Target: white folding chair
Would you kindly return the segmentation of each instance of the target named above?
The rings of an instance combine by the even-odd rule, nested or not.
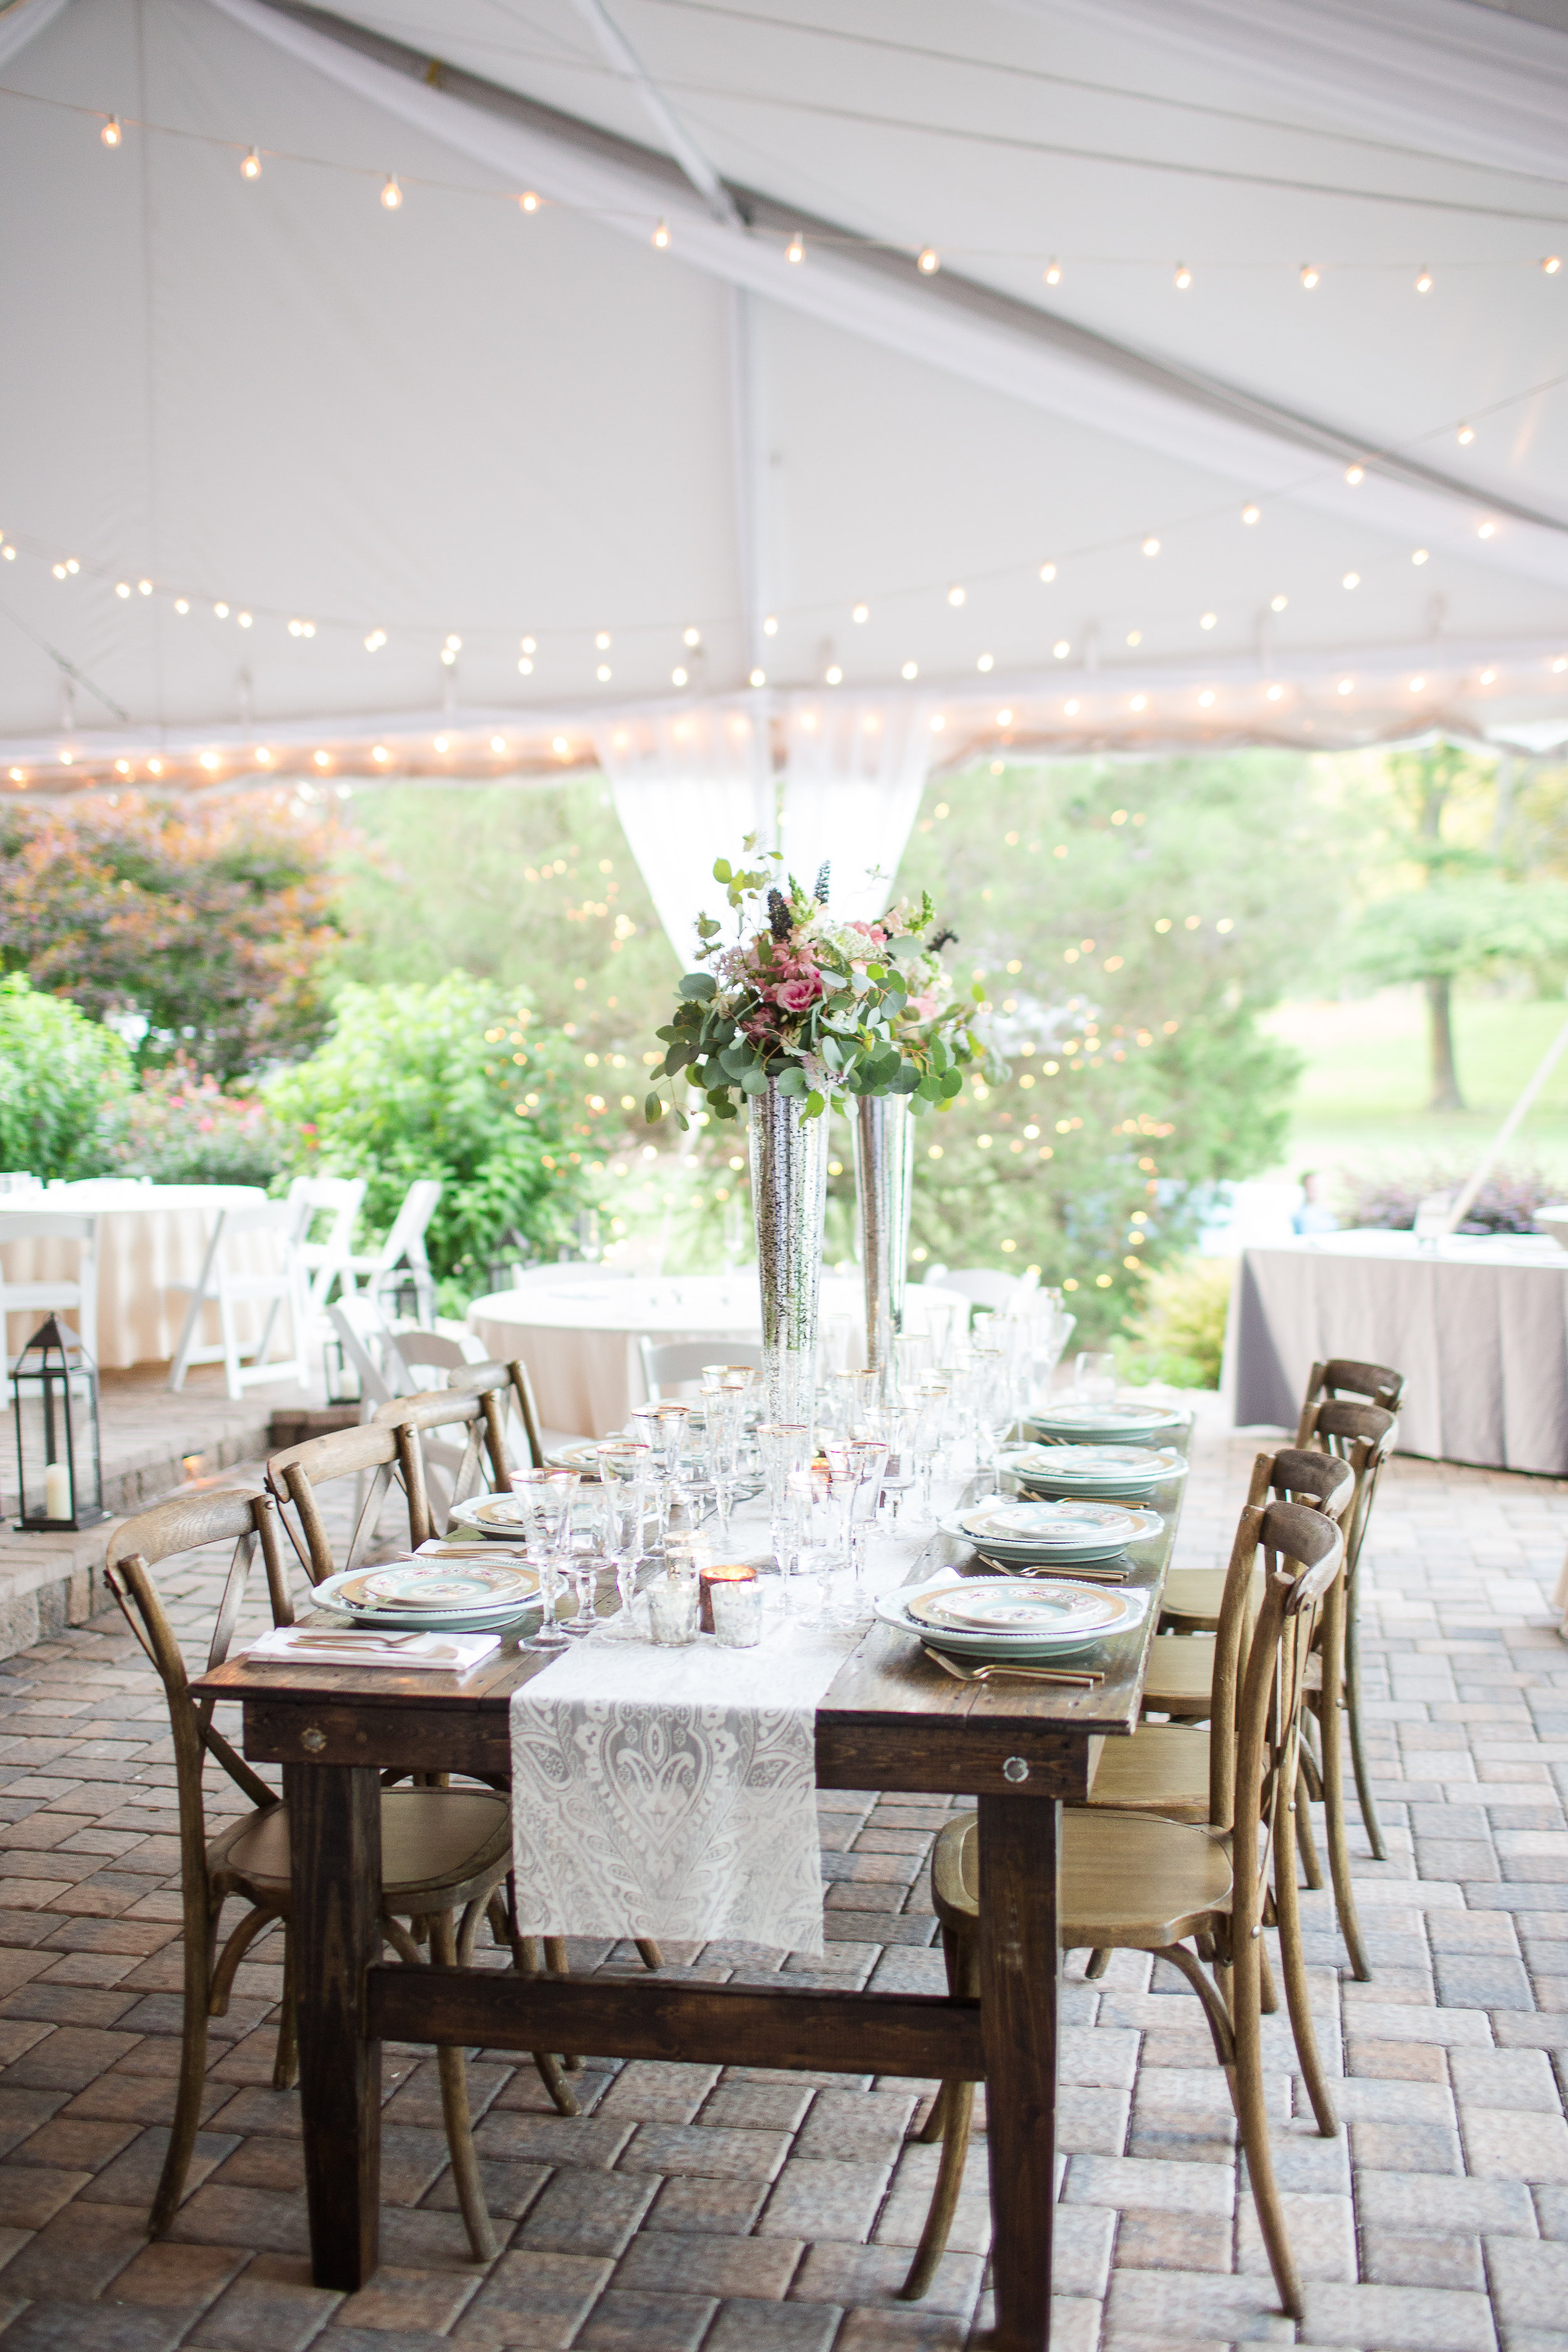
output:
[[[171,1289],[191,1291],[191,1305],[169,1376],[170,1390],[180,1391],[190,1365],[221,1361],[225,1364],[228,1396],[237,1402],[249,1385],[290,1379],[308,1390],[310,1383],[306,1355],[308,1313],[299,1242],[310,1212],[301,1205],[284,1201],[220,1210],[196,1284],[171,1283]],[[234,1244],[252,1234],[271,1235],[273,1265],[253,1271],[231,1264]],[[248,1362],[237,1331],[236,1307],[266,1306],[266,1320]],[[288,1309],[292,1351],[289,1358],[268,1360],[279,1309]],[[204,1311],[210,1303],[217,1307],[221,1338],[214,1344],[199,1339]]]
[[[1006,1312],[1020,1286],[1020,1277],[997,1270],[976,1268],[930,1272],[925,1280],[940,1287],[961,1294],[975,1305],[997,1312]]]
[[[758,1343],[737,1342],[727,1338],[656,1343],[644,1334],[639,1342],[645,1382],[649,1401],[658,1401],[664,1395],[666,1384],[676,1386],[699,1380],[704,1365],[720,1361],[761,1370],[763,1352]]]
[[[16,1242],[62,1241],[78,1244],[78,1270],[75,1279],[62,1276],[29,1282],[9,1280],[0,1258],[0,1350],[9,1367],[6,1317],[23,1314],[64,1314],[78,1335],[89,1358],[97,1362],[97,1317],[96,1217],[90,1214],[30,1210],[7,1213],[0,1219],[0,1249]]]
[[[434,1280],[425,1246],[425,1234],[441,1196],[442,1187],[439,1180],[417,1180],[410,1185],[384,1242],[376,1253],[349,1255],[342,1270],[344,1293],[356,1293],[362,1281],[366,1294],[384,1309],[387,1297],[398,1289],[401,1271],[405,1264],[415,1286],[417,1316],[425,1322],[434,1322],[436,1310]]]
[[[300,1261],[307,1281],[307,1305],[313,1318],[322,1314],[335,1283],[350,1261],[353,1231],[366,1189],[365,1178],[296,1177],[290,1184],[288,1198],[289,1205],[308,1212],[299,1246]],[[317,1215],[324,1215],[330,1221],[324,1236],[317,1241],[309,1236]]]
[[[440,1334],[415,1329],[394,1331],[371,1298],[363,1297],[335,1301],[326,1314],[361,1384],[361,1422],[372,1422],[380,1408],[398,1399],[445,1385],[449,1373],[483,1358],[477,1339],[466,1344]],[[444,1475],[446,1486],[450,1490],[464,1462],[464,1446],[426,1435],[422,1440],[426,1468]],[[445,1508],[449,1506],[450,1495],[439,1495],[439,1478],[437,1490]],[[433,1371],[435,1378],[421,1379],[423,1370]],[[356,1512],[360,1490],[356,1482]]]

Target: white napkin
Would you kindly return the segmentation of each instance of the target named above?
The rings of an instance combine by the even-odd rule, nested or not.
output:
[[[245,1655],[259,1663],[286,1660],[289,1664],[395,1667],[400,1670],[444,1671],[462,1675],[471,1673],[501,1647],[499,1634],[414,1633],[400,1635],[374,1629],[297,1626],[272,1629],[250,1645]]]

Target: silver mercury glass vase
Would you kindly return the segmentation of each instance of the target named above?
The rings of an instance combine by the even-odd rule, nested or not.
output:
[[[866,1307],[867,1363],[878,1373],[878,1393],[885,1393],[896,1372],[896,1342],[902,1331],[910,1225],[915,1129],[907,1096],[859,1097],[851,1114]]]
[[[827,1148],[827,1118],[803,1118],[804,1097],[783,1095],[771,1080],[764,1093],[750,1097],[750,1157],[759,1274],[767,1413],[772,1422],[810,1424],[814,1418],[815,1362],[825,1224]]]

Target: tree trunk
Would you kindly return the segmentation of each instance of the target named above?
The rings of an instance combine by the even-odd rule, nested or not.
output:
[[[1435,1111],[1459,1111],[1465,1108],[1458,1083],[1452,1032],[1451,981],[1446,977],[1429,977],[1425,983],[1428,1006],[1432,1090],[1428,1108]]]

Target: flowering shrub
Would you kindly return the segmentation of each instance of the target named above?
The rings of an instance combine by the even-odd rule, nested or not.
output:
[[[1471,1171],[1436,1168],[1378,1177],[1358,1186],[1347,1222],[1357,1228],[1413,1229],[1421,1200],[1437,1193],[1457,1194],[1468,1181]],[[1508,1233],[1529,1234],[1536,1231],[1535,1212],[1540,1207],[1561,1197],[1563,1188],[1535,1171],[1497,1171],[1481,1185],[1458,1230],[1468,1234]]]
[[[77,1179],[102,1173],[132,1083],[132,1059],[121,1038],[58,995],[31,986],[26,975],[17,971],[0,980],[0,1167],[45,1178]]]
[[[200,1072],[182,1055],[165,1068],[145,1072],[140,1091],[129,1099],[124,1134],[116,1155],[124,1172],[165,1183],[214,1183],[268,1185],[283,1165],[283,1142],[263,1103],[255,1097],[227,1093],[210,1073]]]
[[[802,1097],[804,1116],[813,1118],[843,1095],[907,1095],[916,1114],[948,1108],[963,1088],[963,1066],[986,1052],[973,1025],[985,991],[976,985],[970,999],[956,999],[939,953],[952,935],[931,930],[934,911],[930,897],[896,902],[875,922],[837,920],[827,910],[828,868],[824,866],[810,894],[791,877],[786,895],[767,866],[737,871],[721,858],[712,869],[741,920],[735,945],[720,946],[721,923],[705,915],[699,921],[700,955],[712,969],[685,974],[674,1019],[657,1033],[667,1050],[652,1076],[671,1080],[670,1103],[682,1128],[688,1123],[676,1102],[673,1082],[681,1073],[705,1094],[710,1110],[721,1120],[737,1118],[740,1097],[763,1094],[771,1079],[783,1094]],[[644,1107],[650,1124],[662,1116],[663,1104],[656,1089]],[[776,866],[781,854],[764,851],[763,857]]]

